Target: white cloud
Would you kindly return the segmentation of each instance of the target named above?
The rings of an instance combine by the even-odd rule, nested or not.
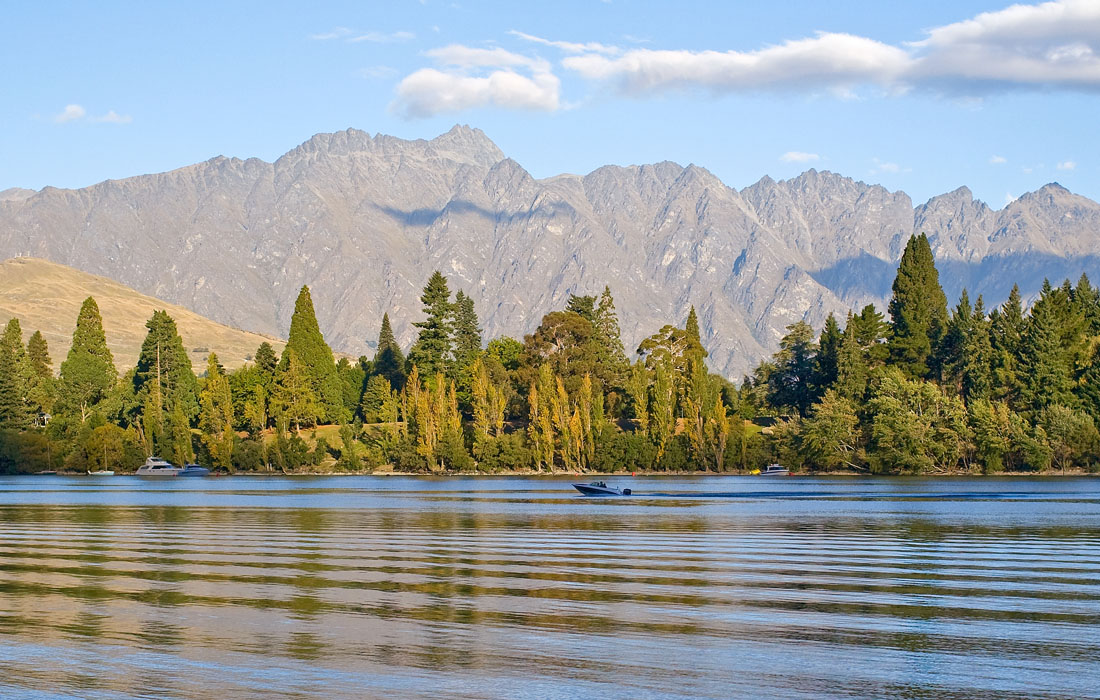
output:
[[[550,73],[537,73],[529,77],[510,70],[496,70],[485,76],[468,76],[431,69],[421,69],[403,79],[397,88],[397,98],[392,107],[402,116],[415,118],[479,107],[493,106],[507,108],[552,111],[560,108],[560,80]]]
[[[92,121],[105,123],[122,124],[128,124],[132,122],[132,117],[129,115],[121,115],[110,109],[107,113],[99,117],[92,118]]]
[[[874,85],[900,95],[915,88],[975,98],[993,90],[1034,89],[1100,90],[1100,3],[1096,0],[1060,0],[1034,5],[1018,5],[929,30],[923,40],[893,46],[871,38],[842,33],[824,33],[755,50],[706,51],[633,49],[618,56],[590,49],[565,58],[562,64],[586,79],[612,81],[624,93],[636,95],[686,88],[701,88],[720,93],[759,90],[825,90],[847,96],[854,85]],[[541,41],[574,52],[584,44]]]
[[[755,51],[737,52],[633,49],[618,57],[613,58],[593,53],[567,57],[561,63],[587,79],[616,81],[624,92],[636,94],[688,87],[702,87],[721,92],[758,89],[847,87],[858,84],[874,83],[886,86],[896,82],[912,60],[905,50],[866,38],[845,34],[822,33],[814,38],[797,40]]]
[[[1076,162],[1067,160],[1067,161],[1060,162],[1055,166],[1059,170],[1068,171],[1075,170],[1076,166],[1077,166]]]
[[[780,160],[786,162],[793,162],[802,163],[820,160],[820,155],[814,153],[803,152],[797,151],[789,151],[780,156]]]
[[[455,44],[427,51],[426,55],[432,58],[440,65],[462,68],[488,67],[497,68],[510,68],[521,67],[528,68],[536,72],[550,72],[550,64],[546,60],[531,57],[509,51],[499,47],[490,49],[478,48]]]
[[[995,165],[1002,165],[1007,163],[1007,160],[1004,156],[994,155],[989,158],[989,163]]]
[[[894,174],[911,172],[911,168],[907,168],[893,162],[883,161],[878,158],[872,158],[873,167],[870,169],[871,174],[879,174],[883,173]]]
[[[312,40],[319,40],[323,41],[344,38],[353,34],[352,30],[346,27],[336,27],[332,30],[324,33],[311,34],[308,38]]]
[[[515,30],[509,30],[509,34],[527,41],[557,48],[567,53],[593,53],[613,55],[621,53],[621,48],[594,42],[581,43],[562,41],[554,41]]]
[[[62,112],[54,117],[54,123],[66,123],[84,118],[86,115],[86,110],[80,104],[70,104],[65,106]]]
[[[436,114],[490,106],[503,108],[546,111],[555,111],[562,108],[560,97],[561,82],[552,72],[550,63],[542,59],[512,52],[499,47],[487,49],[454,44],[425,52],[443,69],[425,68],[408,75],[399,83],[391,109],[407,118],[428,117]]]
[[[415,38],[415,34],[407,31],[396,31],[387,33],[375,31],[357,32],[347,27],[340,26],[328,32],[309,35],[308,39],[320,41],[344,40],[350,43],[360,42],[389,43],[407,41]]]
[[[407,41],[415,38],[415,34],[407,31],[397,31],[389,33],[374,32],[372,31],[349,38],[348,42],[390,43]]]

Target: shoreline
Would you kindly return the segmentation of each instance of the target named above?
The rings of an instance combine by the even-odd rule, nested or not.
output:
[[[232,476],[263,477],[325,477],[338,476],[345,477],[368,476],[381,477],[486,478],[509,477],[539,477],[584,479],[605,478],[696,477],[759,477],[760,475],[742,471],[727,471],[723,472],[703,471],[633,472],[622,471],[606,472],[585,472],[514,470],[489,473],[479,472],[410,472],[390,470],[354,471],[299,470],[290,472],[280,471],[240,471],[224,474],[213,474],[206,478],[222,478]],[[843,470],[795,472],[786,477],[768,477],[769,482],[786,478],[829,477],[850,477],[871,479],[888,478],[912,478],[916,479],[939,478],[1052,478],[1073,477],[1077,478],[1100,477],[1100,473],[1077,468],[1066,470],[1052,470],[1045,472],[1005,471],[986,474],[964,471],[930,474],[881,474]],[[12,474],[6,476],[93,476],[106,477],[77,471],[58,471],[51,474],[30,473]],[[117,473],[111,476],[136,476],[136,473]]]

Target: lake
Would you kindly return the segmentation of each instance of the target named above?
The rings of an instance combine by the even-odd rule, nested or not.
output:
[[[7,698],[209,698],[272,697],[505,698],[728,698],[733,697],[1082,698],[1100,691],[1100,478],[912,479],[697,477],[609,479],[636,492],[628,498],[579,497],[566,478],[244,477],[152,481],[129,477],[0,477],[0,696]]]

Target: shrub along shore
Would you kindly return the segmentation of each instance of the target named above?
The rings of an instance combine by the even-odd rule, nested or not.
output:
[[[1027,310],[1016,288],[1004,304],[987,312],[981,295],[972,303],[966,291],[949,311],[926,236],[912,237],[901,260],[886,316],[871,305],[848,313],[843,325],[831,314],[819,333],[802,320],[788,326],[777,353],[737,384],[709,371],[695,308],[681,325],[668,324],[640,343],[631,362],[622,344],[614,301],[608,287],[598,296],[572,296],[563,310],[550,312],[523,342],[506,336],[483,342],[473,299],[460,290],[452,298],[447,279],[436,271],[424,287],[417,338],[406,355],[395,339],[388,315],[383,315],[375,357],[336,361],[320,330],[308,286],[298,296],[283,354],[263,342],[246,366],[228,373],[211,352],[202,376],[196,376],[173,319],[163,310],[153,313],[137,365],[121,376],[113,363],[95,299],[86,299],[76,321],[71,349],[56,376],[45,339],[36,331],[25,344],[18,318],[9,321],[0,340],[0,473],[136,469],[149,455],[247,473],[512,473],[517,474],[744,473],[775,461],[802,472],[873,474],[1082,473],[1100,469],[1100,294],[1085,276],[1057,287],[1047,283]]]

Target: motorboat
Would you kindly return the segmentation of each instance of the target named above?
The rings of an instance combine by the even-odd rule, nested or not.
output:
[[[116,473],[112,470],[100,470],[94,471],[88,470],[87,473],[88,475],[99,476],[112,476]]]
[[[156,457],[148,457],[143,465],[136,472],[136,476],[157,477],[176,477],[183,469],[175,466],[163,459]]]
[[[604,481],[595,481],[587,484],[576,483],[572,484],[582,494],[588,496],[628,496],[632,493],[630,488],[622,489],[608,485]]]
[[[197,464],[186,464],[182,470],[180,470],[177,476],[184,477],[204,477],[210,474],[210,470]]]
[[[789,469],[778,464],[773,463],[763,468],[759,473],[762,476],[789,476],[790,472]]]

